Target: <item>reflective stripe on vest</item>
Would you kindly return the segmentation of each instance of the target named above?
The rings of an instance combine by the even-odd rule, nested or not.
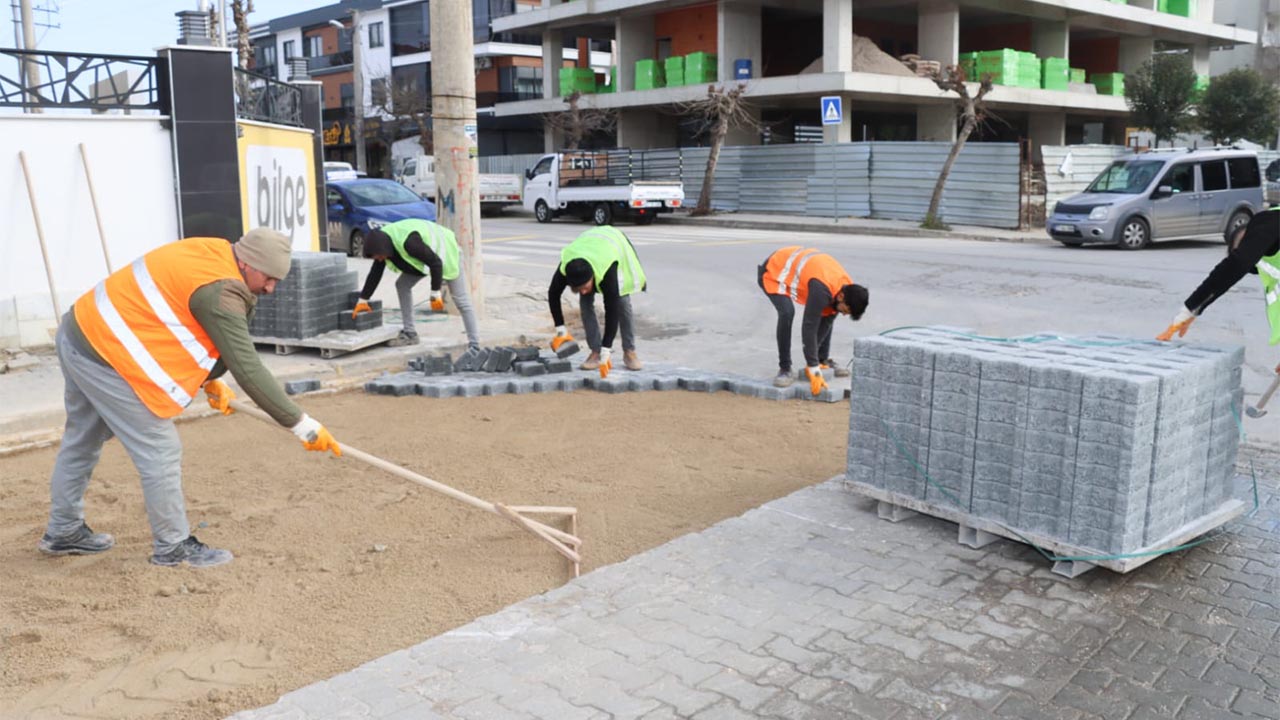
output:
[[[1262,259],[1256,266],[1259,272],[1259,277],[1262,282],[1266,306],[1266,314],[1271,330],[1269,344],[1280,344],[1280,252]]]
[[[447,228],[436,223],[417,219],[407,219],[385,225],[380,228],[391,240],[398,254],[405,262],[425,275],[427,271],[424,263],[406,252],[404,245],[410,235],[416,232],[430,250],[440,258],[442,266],[442,280],[451,281],[460,276],[460,251],[454,233]],[[401,270],[392,262],[389,266],[395,273]]]
[[[817,253],[816,249],[811,248],[807,250],[801,247],[797,247],[788,257],[778,275],[777,290],[776,294],[791,295],[791,291],[788,287],[787,282],[788,277],[795,260],[803,254],[810,253],[808,254]]]
[[[179,414],[190,402],[220,355],[210,338],[189,310],[190,298],[196,290],[215,281],[227,279],[242,280],[229,242],[216,238],[192,238],[159,247],[108,277],[78,300],[72,309],[83,334],[100,357],[127,381],[140,400],[156,415],[165,419]]]
[[[835,296],[842,287],[853,282],[834,258],[813,248],[804,248],[800,246],[789,246],[780,249],[770,256],[765,265],[765,273],[762,282],[767,292],[788,297],[799,304],[806,304],[808,297],[808,285],[811,280],[818,279]],[[824,315],[836,314],[835,308],[828,307],[823,310]],[[771,292],[768,288],[776,288],[776,292]]]
[[[610,266],[617,262],[619,269],[619,293],[623,297],[645,288],[646,276],[632,245],[622,232],[611,226],[600,226],[584,232],[561,251],[561,261],[559,268],[562,275],[568,262],[577,259],[585,259],[592,268],[593,278],[598,288]]]
[[[792,275],[790,283],[789,295],[793,301],[798,301],[799,297],[800,280],[804,269],[810,260],[819,255],[815,249],[807,252],[801,259]]]

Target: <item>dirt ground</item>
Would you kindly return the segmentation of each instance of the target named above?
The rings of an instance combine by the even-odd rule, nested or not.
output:
[[[117,442],[108,443],[86,499],[87,519],[95,530],[114,533],[117,547],[96,557],[45,558],[34,549],[46,519],[52,448],[0,459],[0,717],[213,718],[273,702],[279,695],[418,642],[566,582],[571,576],[562,557],[507,522],[360,464],[303,451],[290,435],[246,416],[181,423],[188,514],[199,539],[237,554],[231,565],[205,570],[158,568],[147,563],[151,545],[137,475]],[[848,404],[759,401],[720,393],[655,392],[614,396],[580,393],[437,400],[352,394],[304,398],[301,404],[345,442],[485,499],[513,504],[576,505],[586,573],[705,527],[844,470]]]

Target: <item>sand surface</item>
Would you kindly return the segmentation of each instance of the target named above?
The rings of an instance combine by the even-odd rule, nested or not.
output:
[[[34,549],[45,523],[52,448],[0,459],[0,718],[215,718],[275,701],[279,695],[411,645],[565,582],[571,576],[562,557],[504,521],[352,461],[304,452],[290,435],[251,418],[232,416],[181,424],[188,515],[199,539],[237,554],[231,565],[207,570],[157,568],[149,564],[150,538],[136,473],[117,441],[108,443],[86,499],[87,520],[95,530],[115,534],[117,547],[95,557],[46,558]],[[488,500],[515,504],[576,505],[584,544],[583,572],[613,563],[844,471],[848,405],[762,401],[718,393],[656,392],[614,396],[582,393],[438,400],[353,394],[304,398],[300,404],[334,431],[337,439]]]

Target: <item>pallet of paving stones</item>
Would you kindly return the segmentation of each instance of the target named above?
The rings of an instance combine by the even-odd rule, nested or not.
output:
[[[596,370],[535,371],[531,366],[524,374],[514,366],[519,362],[546,364],[561,359],[543,354],[537,360],[511,361],[512,371],[496,371],[502,361],[491,370],[457,369],[458,360],[452,360],[454,367],[446,371],[443,359],[416,358],[410,371],[381,376],[365,384],[366,392],[395,396],[417,395],[434,398],[466,397],[592,390],[609,394],[632,392],[682,390],[707,393],[724,392],[770,400],[801,399],[832,403],[848,399],[849,389],[836,387],[835,378],[828,378],[829,387],[816,397],[811,394],[808,383],[797,383],[787,388],[773,387],[771,379],[761,379],[738,375],[650,363],[644,370],[630,371],[617,365],[607,378],[601,378]]]
[[[337,330],[301,339],[252,336],[254,344],[273,346],[277,355],[289,355],[304,349],[317,349],[323,359],[330,359],[363,349],[384,344],[398,336],[400,328],[386,325],[360,331],[354,330]]]
[[[1240,516],[1245,504],[1233,498],[1242,390],[1243,348],[1111,338],[1065,338],[1049,333],[1014,340],[979,337],[963,330],[937,327],[908,329],[856,341],[846,479],[851,490],[896,507],[960,522],[962,534],[980,532],[1032,542],[1060,556],[1110,558],[1090,563],[1068,562],[1057,570],[1075,574],[1097,564],[1124,573],[1156,557],[1151,552],[1178,545]]]

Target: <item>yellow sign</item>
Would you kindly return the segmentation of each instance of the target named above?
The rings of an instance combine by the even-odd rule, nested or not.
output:
[[[319,218],[315,191],[317,187],[312,131],[240,120],[238,146],[243,226],[246,231],[258,227],[271,227],[290,236],[294,251],[319,251],[319,227],[324,218]]]

